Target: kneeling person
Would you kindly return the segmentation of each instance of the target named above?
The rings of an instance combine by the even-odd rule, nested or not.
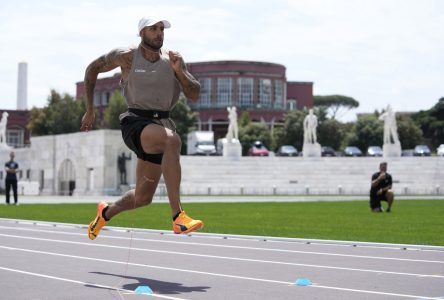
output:
[[[394,194],[392,190],[392,177],[387,171],[387,162],[381,162],[379,167],[380,171],[372,175],[371,183],[370,198],[370,207],[373,212],[382,212],[383,210],[381,206],[381,201],[385,201],[388,203],[387,212],[390,212],[394,199]]]

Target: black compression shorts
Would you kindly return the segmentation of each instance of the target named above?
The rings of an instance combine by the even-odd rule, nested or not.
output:
[[[129,115],[121,119],[120,123],[122,135],[124,141],[127,146],[136,154],[139,159],[157,164],[161,164],[163,155],[163,153],[151,154],[145,153],[142,146],[140,138],[142,131],[147,125],[154,124],[161,126],[160,124],[149,118],[137,116]]]

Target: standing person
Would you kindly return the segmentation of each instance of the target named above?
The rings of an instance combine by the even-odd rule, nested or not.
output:
[[[14,199],[14,204],[18,206],[17,184],[17,178],[16,174],[19,167],[18,163],[14,161],[15,156],[15,152],[10,152],[10,159],[9,161],[5,163],[6,178],[5,178],[6,200],[6,204],[9,205],[10,203],[10,191],[11,187],[12,187]]]
[[[381,162],[379,168],[380,170],[372,175],[372,178],[370,194],[370,207],[373,212],[383,212],[381,205],[381,201],[386,201],[388,204],[387,212],[390,212],[394,199],[394,194],[392,190],[392,177],[387,171],[387,162]]]
[[[121,212],[150,204],[161,176],[163,173],[172,214],[174,234],[186,233],[203,228],[203,222],[189,217],[182,209],[180,198],[181,169],[180,160],[181,141],[174,123],[169,117],[169,112],[177,102],[181,88],[186,97],[197,101],[200,90],[200,84],[188,71],[182,56],[177,52],[163,49],[164,29],[171,26],[167,20],[154,17],[144,17],[139,21],[138,28],[141,41],[138,47],[133,49],[115,49],[91,62],[87,68],[85,74],[86,99],[87,109],[82,119],[81,126],[81,131],[89,131],[95,119],[93,103],[94,89],[98,74],[120,67],[122,72],[121,83],[128,108],[128,111],[120,115],[120,121],[123,140],[128,147],[137,155],[136,182],[135,189],[128,191],[116,203],[108,204],[102,201],[98,205],[97,217],[88,225],[88,234],[90,239],[95,239],[104,225],[113,217]]]

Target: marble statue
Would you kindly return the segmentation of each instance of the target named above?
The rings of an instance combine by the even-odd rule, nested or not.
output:
[[[384,113],[380,115],[379,120],[384,120],[383,153],[383,157],[400,157],[402,151],[400,142],[398,136],[397,129],[396,118],[395,114],[389,104],[387,109]]]
[[[313,113],[313,109],[309,109],[309,113],[305,118],[303,123],[304,129],[304,143],[310,144],[314,144],[317,143],[317,139],[316,130],[318,123],[317,118]]]
[[[233,160],[239,160],[242,155],[242,147],[238,138],[238,130],[237,115],[236,106],[227,107],[228,114],[229,124],[227,132],[226,137],[222,139],[221,144],[223,157]]]
[[[303,154],[303,157],[321,157],[321,145],[317,141],[317,137],[316,130],[318,123],[317,116],[313,114],[313,109],[309,109],[309,114],[305,117],[303,122],[304,134],[304,141],[302,150]]]
[[[394,144],[400,144],[399,140],[397,130],[396,118],[394,113],[390,106],[390,104],[387,108],[386,112],[380,115],[379,120],[383,120],[384,122],[384,144],[392,144],[391,139],[392,137],[393,143]]]
[[[236,107],[234,106],[230,107],[227,107],[229,123],[228,129],[227,133],[226,138],[228,142],[232,142],[233,139],[238,140],[238,133],[237,114]]]
[[[6,141],[6,135],[7,123],[7,119],[9,115],[7,112],[3,112],[2,117],[0,123],[0,146],[6,147],[7,146]]]

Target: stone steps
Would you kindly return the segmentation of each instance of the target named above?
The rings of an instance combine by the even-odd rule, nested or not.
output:
[[[444,193],[444,157],[405,157],[386,159],[368,157],[352,158],[341,157],[315,158],[255,157],[242,157],[237,161],[231,161],[221,157],[191,157],[183,156],[181,160],[182,164],[182,192],[188,194],[248,194],[252,193],[265,194],[369,194],[371,175],[378,170],[380,161],[385,160],[389,162],[388,171],[393,177],[395,191],[399,193],[412,194],[423,194]]]

